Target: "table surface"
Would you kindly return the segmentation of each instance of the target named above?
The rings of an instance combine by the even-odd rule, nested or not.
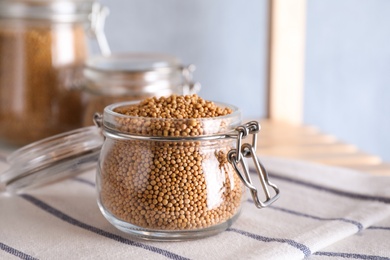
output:
[[[261,120],[261,130],[259,134],[257,152],[259,156],[272,156],[284,158],[295,159],[348,168],[377,175],[386,175],[390,176],[390,163],[386,163],[378,156],[366,153],[354,145],[343,142],[331,135],[323,133],[317,128],[312,126],[298,125],[294,125],[286,123],[269,120]]]

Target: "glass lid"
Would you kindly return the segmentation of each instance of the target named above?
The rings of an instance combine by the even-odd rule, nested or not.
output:
[[[157,53],[122,53],[120,54],[116,54],[109,56],[99,56],[91,57],[86,63],[86,68],[97,70],[109,72],[140,72],[153,71],[159,69],[173,69],[175,70],[181,67],[180,60],[173,56],[167,54]]]
[[[43,185],[82,173],[89,169],[96,167],[102,144],[104,139],[99,128],[95,126],[91,126],[56,135],[28,145],[19,149],[8,156],[7,160],[9,167],[6,171],[0,174],[0,192],[5,191],[9,193],[19,193],[27,189]]]

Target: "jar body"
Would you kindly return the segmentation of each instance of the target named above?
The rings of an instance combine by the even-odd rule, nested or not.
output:
[[[240,179],[226,159],[227,154],[234,142],[225,140],[198,142],[172,142],[129,140],[115,140],[107,138],[104,144],[98,172],[99,205],[103,213],[110,222],[123,231],[137,235],[145,238],[166,240],[199,238],[221,232],[230,226],[240,211],[243,194],[243,189]]]
[[[243,184],[232,166],[227,159],[227,154],[236,145],[236,140],[228,137],[214,138],[216,134],[228,131],[239,123],[238,113],[217,119],[213,118],[203,119],[165,119],[137,118],[110,113],[110,108],[106,108],[103,116],[105,139],[100,156],[97,176],[98,202],[100,209],[105,217],[116,227],[121,230],[144,239],[165,240],[184,240],[204,237],[215,234],[227,229],[239,215],[244,192]],[[171,129],[171,138],[164,128]],[[190,133],[190,137],[184,138],[184,133]]]
[[[83,23],[63,23],[47,21],[37,21],[18,19],[0,19],[0,140],[15,145],[23,145],[59,133],[77,128],[82,125],[82,100],[81,91],[75,87],[75,82],[79,81],[82,76],[82,68],[87,55],[86,33]]]

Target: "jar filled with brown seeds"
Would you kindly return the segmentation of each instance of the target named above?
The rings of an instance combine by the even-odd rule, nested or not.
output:
[[[115,226],[123,231],[146,239],[169,240],[179,240],[199,238],[215,234],[227,229],[239,215],[244,193],[243,185],[240,176],[227,157],[235,148],[237,140],[229,136],[241,123],[240,112],[236,107],[204,100],[196,95],[177,96],[173,95],[168,97],[149,98],[137,103],[119,103],[106,107],[100,122],[106,137],[100,156],[97,178],[98,204],[104,216]]]
[[[193,82],[192,77],[195,66],[193,65],[184,66],[179,59],[171,55],[158,53],[124,53],[107,56],[96,56],[89,58],[83,71],[84,79],[84,90],[85,110],[83,118],[84,126],[93,125],[92,117],[97,112],[102,113],[104,108],[109,105],[120,102],[142,100],[150,97],[154,97],[168,96],[174,94],[182,95],[185,94],[195,94],[199,89],[201,84]]]
[[[82,71],[88,52],[86,35],[91,25],[91,18],[94,14],[96,4],[94,0],[76,0],[62,1],[40,0],[0,0],[0,141],[19,146],[30,143],[55,134],[82,127],[82,91],[75,87],[82,77]]]

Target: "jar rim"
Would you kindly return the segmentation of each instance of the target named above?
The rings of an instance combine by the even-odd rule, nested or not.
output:
[[[204,133],[198,136],[209,136],[229,133],[241,124],[241,112],[238,107],[227,103],[211,101],[219,107],[232,109],[232,113],[223,116],[199,118],[185,118],[181,119],[177,118],[158,118],[134,116],[125,115],[114,111],[117,108],[125,106],[134,105],[141,101],[129,101],[112,104],[106,107],[105,106],[103,117],[103,125],[105,129],[109,129],[110,131],[133,134],[137,135],[152,136],[152,135],[136,133],[131,131],[123,130],[119,130],[122,126],[120,122],[128,122],[132,120],[137,120],[143,124],[152,123],[156,124],[160,123],[169,122],[174,124],[187,123],[191,120],[196,120],[196,122],[201,123],[204,127]],[[183,140],[186,139],[193,140],[194,136],[179,136],[178,138]],[[156,136],[160,139],[166,138],[163,136]],[[223,127],[220,127],[222,123]]]
[[[86,62],[85,67],[88,70],[92,70],[105,73],[135,73],[152,71],[161,70],[176,70],[182,68],[182,65],[179,59],[176,57],[168,54],[158,53],[129,52],[127,53],[119,53],[113,54],[109,56],[101,55],[97,55],[88,59]]]
[[[95,0],[0,0],[0,18],[41,20],[46,20],[56,22],[87,22],[90,18]]]
[[[125,106],[134,105],[139,103],[141,101],[127,101],[123,102],[115,103],[105,107],[104,112],[104,114],[111,114],[117,116],[122,116],[120,117],[131,119],[129,118],[138,119],[145,119],[162,120],[160,121],[169,120],[176,121],[185,120],[189,120],[193,119],[200,120],[207,120],[224,119],[239,116],[240,112],[239,108],[233,105],[227,103],[221,102],[211,101],[218,106],[232,109],[233,112],[229,114],[222,116],[215,117],[197,118],[185,118],[181,119],[177,118],[154,118],[150,117],[132,116],[122,114],[114,111],[114,109]]]

